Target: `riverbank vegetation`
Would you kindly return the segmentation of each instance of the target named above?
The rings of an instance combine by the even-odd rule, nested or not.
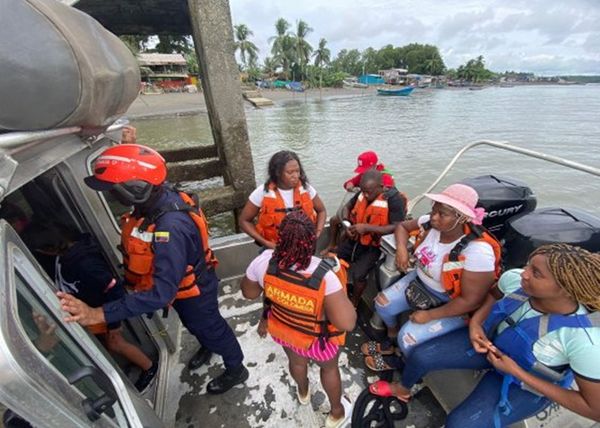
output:
[[[515,82],[562,83],[566,82],[581,83],[600,83],[600,76],[560,76],[549,78],[539,78],[530,73],[507,71],[503,73],[497,73],[487,69],[482,55],[469,60],[455,69],[448,69],[438,49],[435,45],[413,43],[403,46],[396,46],[389,44],[378,49],[370,47],[361,51],[357,49],[342,49],[333,58],[326,38],[320,38],[317,46],[313,47],[306,39],[314,30],[308,23],[301,19],[292,24],[283,18],[278,18],[274,24],[274,34],[268,40],[270,50],[264,57],[262,64],[259,64],[259,49],[252,39],[255,33],[244,23],[235,24],[233,30],[236,56],[238,60],[242,79],[248,82],[296,81],[303,82],[306,87],[341,87],[348,78],[368,74],[378,74],[380,70],[403,69],[409,74],[432,76],[447,82],[457,82],[461,85],[482,84],[493,82]],[[199,68],[191,37],[166,35],[160,35],[149,38],[137,36],[120,36],[135,54],[140,52],[181,53],[185,56],[190,74],[199,74]]]

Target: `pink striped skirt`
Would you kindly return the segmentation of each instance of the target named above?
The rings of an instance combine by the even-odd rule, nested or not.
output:
[[[339,348],[339,346],[328,341],[322,350],[318,340],[315,341],[308,350],[298,348],[282,340],[272,337],[275,342],[291,350],[298,355],[303,357],[322,362],[329,361],[337,355]]]

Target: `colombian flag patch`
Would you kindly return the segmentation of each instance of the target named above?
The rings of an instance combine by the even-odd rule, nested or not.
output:
[[[168,231],[160,231],[158,232],[154,232],[154,241],[160,243],[165,243],[169,242],[169,239],[170,235]]]

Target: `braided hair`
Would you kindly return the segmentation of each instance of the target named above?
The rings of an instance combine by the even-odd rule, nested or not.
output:
[[[298,156],[295,152],[283,150],[274,154],[271,158],[268,165],[268,179],[263,186],[266,193],[270,183],[277,184],[284,171],[285,166],[288,162],[293,160],[297,161],[300,169],[300,176],[299,178],[304,188],[308,182],[308,179]]]
[[[592,253],[582,248],[566,244],[557,243],[553,244],[543,245],[532,252],[529,259],[537,255],[542,255],[546,257],[548,267],[557,283],[574,299],[578,302],[584,305],[593,311],[600,311],[600,254],[596,253]]]
[[[316,230],[315,225],[303,211],[298,210],[291,212],[285,216],[279,227],[279,235],[274,252],[272,257],[276,260],[280,269],[288,269],[295,267],[299,270],[306,270],[310,264],[312,255],[316,252]]]

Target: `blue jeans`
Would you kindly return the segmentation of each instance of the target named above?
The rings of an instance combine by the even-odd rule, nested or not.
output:
[[[412,351],[416,346],[436,337],[465,326],[465,320],[461,317],[450,317],[431,321],[424,324],[419,324],[409,321],[403,325],[398,334],[397,339],[398,344],[404,356],[408,357]],[[377,312],[388,327],[395,327],[397,324],[397,316],[401,313],[410,310],[410,306],[406,300],[405,293],[406,287],[416,278],[417,272],[415,270],[410,272],[382,292],[389,302],[383,305],[375,301],[375,308]],[[447,294],[438,292],[428,287],[429,291],[434,295],[444,301],[448,301],[449,297]]]
[[[503,377],[500,373],[494,370],[484,355],[475,352],[469,340],[468,328],[465,327],[429,341],[415,348],[406,362],[401,382],[404,387],[410,388],[425,375],[432,371],[448,369],[492,369],[486,373],[472,392],[464,401],[449,413],[445,424],[446,428],[494,428],[494,412],[500,399],[500,393]],[[522,389],[513,383],[509,389],[509,399],[513,410],[507,415],[500,413],[500,426],[506,426],[537,414],[550,404],[549,400]]]

